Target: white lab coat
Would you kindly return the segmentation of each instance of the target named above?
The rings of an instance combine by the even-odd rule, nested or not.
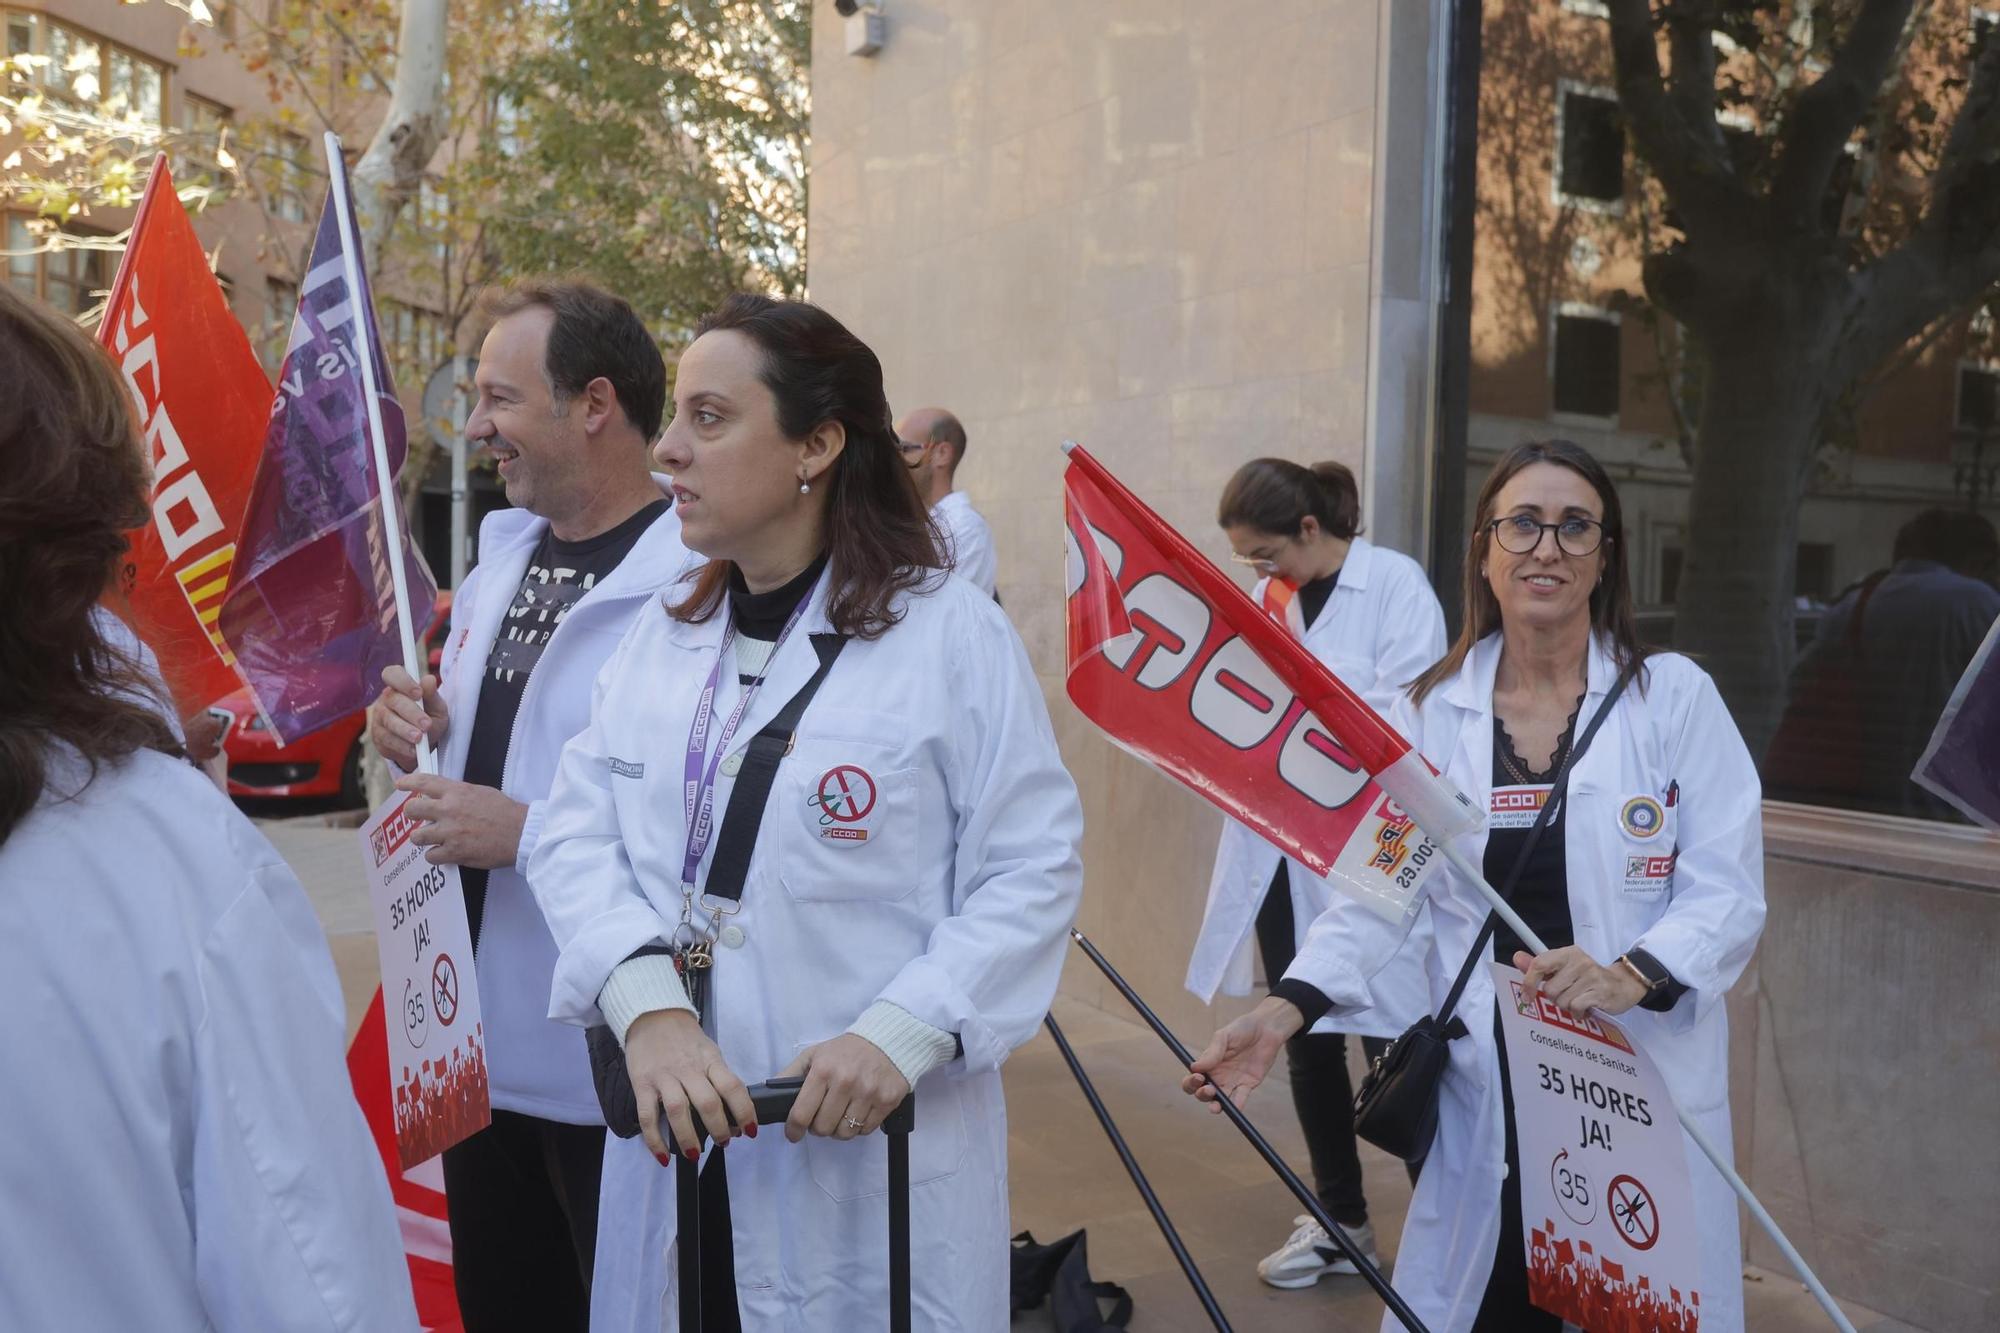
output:
[[[91,613],[101,635],[114,652],[132,661],[152,685],[150,689],[124,692],[126,697],[162,717],[168,724],[176,740],[186,745],[185,728],[164,682],[164,675],[154,652],[120,616],[100,603]],[[227,793],[227,753],[220,752],[206,762],[198,765],[220,791]]]
[[[1034,1034],[1054,995],[1081,886],[1081,810],[1025,651],[999,607],[965,580],[936,576],[900,601],[904,618],[875,641],[851,640],[808,709],[769,798],[735,924],[745,933],[741,948],[717,947],[708,1024],[731,1068],[748,1084],[774,1077],[807,1047],[843,1033],[875,1000],[886,1000],[960,1039],[964,1054],[919,1080],[911,1156],[915,1326],[938,1333],[1002,1333],[1008,1326],[1008,1203],[1001,1061]],[[699,625],[679,624],[651,606],[597,681],[590,728],[566,749],[529,876],[561,947],[550,1014],[575,1024],[598,1022],[597,997],[613,968],[639,947],[670,934],[682,910],[684,760],[692,713],[725,629],[722,613]],[[790,1144],[776,1128],[726,1150],[743,1327],[750,1333],[816,1333],[873,1328],[887,1317],[886,1150],[883,1135]],[[674,1180],[635,1139],[608,1146],[593,1294],[593,1328],[609,1333],[673,1328]],[[818,663],[808,634],[828,631],[823,580],[730,742],[733,756],[800,690]],[[815,794],[841,766],[850,791],[874,791],[858,837],[828,838]],[[726,720],[741,692],[729,661],[713,706]],[[733,786],[726,758],[714,794],[719,829]]]
[[[951,491],[932,507],[931,515],[943,530],[947,539],[946,561],[956,575],[967,579],[990,596],[995,595],[997,583],[997,556],[990,527],[963,492]]]
[[[656,519],[614,570],[579,598],[546,645],[524,688],[504,766],[502,792],[529,807],[514,866],[490,870],[477,957],[492,1103],[496,1108],[568,1124],[602,1124],[584,1042],[574,1029],[548,1020],[546,1004],[558,951],[524,878],[527,862],[541,834],[546,802],[563,746],[589,723],[589,686],[644,606],[676,580],[692,559],[681,541],[678,515],[670,511]],[[454,596],[450,634],[441,661],[441,689],[452,722],[439,756],[441,774],[462,778],[488,656],[548,522],[524,509],[502,509],[481,522],[480,561]]]
[[[358,1330],[416,1329],[410,1282],[382,1163],[352,1093],[344,1062],[345,1009],[327,945],[304,891],[270,844],[189,764],[145,751],[100,771],[74,801],[46,795],[0,850],[0,1126],[0,1328],[24,1330]],[[52,759],[53,793],[76,792],[86,769],[67,749]]]
[[[1353,542],[1333,594],[1303,637],[1303,645],[1378,712],[1387,713],[1408,683],[1438,660],[1445,651],[1444,621],[1439,603],[1420,565],[1408,557],[1356,537]],[[1225,818],[1203,919],[1189,963],[1185,986],[1208,1003],[1218,990],[1238,996],[1250,993],[1256,920],[1281,855],[1277,848],[1237,820]],[[1431,936],[1428,920],[1418,920],[1402,953],[1375,978],[1378,1006],[1364,1012],[1328,1016],[1315,1025],[1314,1032],[1351,1032],[1393,1038],[1426,1013],[1429,998],[1421,961]],[[1296,944],[1339,892],[1296,859],[1287,861]],[[1260,603],[1269,579],[1258,582],[1252,596]]]
[[[1603,965],[1635,946],[1645,949],[1691,990],[1666,1014],[1634,1008],[1619,1019],[1656,1062],[1678,1107],[1693,1113],[1716,1145],[1730,1145],[1725,994],[1750,959],[1765,920],[1760,789],[1755,767],[1710,677],[1685,656],[1661,653],[1622,696],[1571,773],[1564,822],[1568,891],[1576,943]],[[1504,1138],[1490,974],[1476,968],[1459,1004],[1470,1034],[1453,1042],[1442,1090],[1438,1131],[1415,1192],[1397,1256],[1395,1286],[1436,1333],[1469,1328],[1484,1293],[1498,1236]],[[1476,645],[1462,670],[1417,706],[1404,701],[1390,720],[1483,810],[1490,804],[1493,724],[1492,691],[1501,645],[1497,633]],[[1370,1002],[1369,972],[1396,947],[1396,928],[1343,899],[1315,922],[1288,976],[1306,980],[1343,1006]],[[1736,1197],[1685,1134],[1700,1234],[1703,1333],[1726,1333],[1743,1325]],[[1487,915],[1486,903],[1448,867],[1440,867],[1427,896],[1436,936],[1427,960],[1432,996],[1441,1001]],[[1621,807],[1638,794],[1654,797],[1664,807],[1665,827],[1641,844],[1623,830]],[[1602,644],[1593,642],[1579,726],[1592,717],[1618,672]],[[1679,859],[1667,879],[1627,880],[1629,853],[1676,846]],[[1483,860],[1487,835],[1481,829],[1458,843],[1475,866]]]

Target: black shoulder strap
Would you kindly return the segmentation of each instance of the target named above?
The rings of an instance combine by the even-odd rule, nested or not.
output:
[[[806,709],[848,641],[838,634],[813,634],[810,639],[820,661],[816,672],[747,746],[730,797],[702,894],[735,901],[741,897],[756,839],[780,762],[791,751],[795,732]]]
[[[1636,660],[1623,670],[1584,730],[1571,747],[1504,883],[1496,887],[1502,899],[1511,901],[1514,889],[1558,805],[1564,798],[1569,777],[1574,766],[1639,668]],[[1441,1027],[1460,1022],[1453,1011],[1499,924],[1498,914],[1490,912],[1436,1017]]]

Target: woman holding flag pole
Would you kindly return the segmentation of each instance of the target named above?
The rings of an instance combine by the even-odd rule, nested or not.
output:
[[[1462,838],[1429,896],[1436,938],[1426,960],[1434,999],[1467,974],[1459,1009],[1468,1032],[1450,1042],[1436,1131],[1399,1248],[1396,1285],[1433,1329],[1559,1329],[1561,1320],[1528,1304],[1518,1199],[1522,1172],[1493,984],[1484,966],[1459,972],[1469,954],[1523,968],[1528,984],[1572,1014],[1616,1014],[1657,1065],[1678,1107],[1725,1156],[1729,1138],[1725,994],[1750,959],[1764,920],[1759,784],[1753,764],[1711,680],[1684,656],[1647,653],[1634,631],[1618,493],[1600,464],[1578,445],[1553,441],[1518,445],[1499,461],[1480,492],[1466,567],[1464,628],[1448,654],[1420,678],[1389,720],[1490,814],[1486,830]],[[1193,1066],[1186,1090],[1212,1100],[1204,1074],[1239,1101],[1262,1081],[1283,1042],[1325,1013],[1349,1013],[1373,1003],[1380,970],[1401,944],[1403,930],[1342,897],[1314,923],[1278,994],[1220,1032]],[[1698,1220],[1703,1330],[1742,1327],[1736,1198],[1684,1134]],[[1522,869],[1509,900],[1519,923],[1549,947],[1531,954],[1509,923],[1487,938],[1488,902],[1458,865],[1501,883],[1517,859]],[[1546,837],[1536,842],[1521,815],[1547,803]],[[1566,770],[1569,786],[1549,802],[1552,779]]]
[[[1034,1033],[1052,1000],[1081,886],[1081,812],[1024,648],[997,605],[966,581],[943,577],[935,529],[900,458],[876,355],[830,316],[809,304],[740,294],[706,318],[677,367],[674,416],[654,455],[671,476],[686,545],[709,560],[641,616],[596,681],[590,727],[566,747],[528,875],[560,948],[550,1014],[578,1025],[604,1024],[621,1045],[643,1137],[614,1141],[606,1155],[591,1317],[596,1329],[675,1328],[692,1291],[711,1329],[733,1308],[747,1333],[785,1329],[870,1330],[888,1322],[884,1117],[917,1089],[916,1129],[909,1139],[914,1326],[943,1333],[1003,1333],[1008,1323],[1006,1128],[998,1065]],[[805,1080],[781,1141],[759,1140],[746,1084],[790,1075]],[[676,1247],[676,1177],[699,1163],[701,1244]],[[716,1140],[703,1155],[694,1119]]]
[[[1251,598],[1370,705],[1385,713],[1402,690],[1444,653],[1443,613],[1420,565],[1359,535],[1360,497],[1354,474],[1337,461],[1305,466],[1278,458],[1259,458],[1240,467],[1223,490],[1217,517],[1237,560],[1260,575]],[[1345,1033],[1355,1033],[1370,1060],[1424,1012],[1428,997],[1421,964],[1431,936],[1427,919],[1418,921],[1398,956],[1377,978],[1377,1006],[1352,1016],[1330,1016],[1285,1043],[1292,1095],[1310,1158],[1315,1192],[1328,1212],[1371,1259],[1375,1253],[1353,1124]],[[1226,818],[1185,985],[1203,1000],[1250,993],[1250,945],[1255,942],[1268,981],[1282,977],[1312,923],[1338,895],[1325,880],[1238,821]],[[1286,1242],[1257,1265],[1261,1280],[1280,1289],[1309,1287],[1322,1276],[1357,1272],[1316,1221],[1301,1215]]]

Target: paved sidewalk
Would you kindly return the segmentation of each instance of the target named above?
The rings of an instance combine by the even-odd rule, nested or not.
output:
[[[1282,1293],[1256,1279],[1255,1263],[1288,1235],[1298,1206],[1226,1120],[1209,1114],[1179,1092],[1172,1057],[1149,1030],[1128,1018],[1059,999],[1056,1016],[1234,1327],[1246,1333],[1320,1333],[1377,1328],[1382,1310],[1359,1277],[1328,1278],[1309,1290]],[[1131,1333],[1198,1333],[1211,1327],[1051,1041],[1044,1032],[1011,1059],[1006,1072],[1010,1125],[1012,1231],[1030,1230],[1044,1243],[1086,1227],[1092,1276],[1126,1286],[1136,1303]],[[265,820],[259,825],[298,873],[327,930],[348,1003],[350,1035],[379,981],[371,917],[360,877],[360,851],[355,831],[306,820]],[[1830,1326],[1808,1294],[1789,1276],[1751,1269],[1745,1276],[1747,1327],[1760,1333],[1819,1333]],[[1364,1145],[1365,1188],[1386,1262],[1391,1260],[1410,1192],[1400,1163]],[[1281,1076],[1260,1092],[1250,1108],[1259,1126],[1298,1170],[1307,1160]],[[1868,1333],[1905,1333],[1912,1327],[1849,1304],[1849,1318]],[[1017,1317],[1016,1333],[1050,1328],[1045,1311]]]
[[[1137,1022],[1059,998],[1055,1015],[1234,1328],[1249,1333],[1326,1333],[1330,1330],[1374,1330],[1382,1317],[1381,1307],[1360,1277],[1327,1278],[1311,1289],[1287,1292],[1265,1287],[1255,1276],[1256,1262],[1285,1239],[1300,1208],[1232,1126],[1179,1093],[1173,1057],[1152,1032]],[[1052,1042],[1044,1032],[1007,1064],[1013,1227],[1047,1241],[1087,1227],[1092,1275],[1127,1287],[1135,1301],[1132,1333],[1201,1333],[1212,1328]],[[1759,1333],[1822,1333],[1832,1325],[1795,1278],[1752,1269],[1745,1274],[1746,1327]],[[1411,1189],[1399,1161],[1363,1144],[1365,1191],[1385,1264],[1390,1270]],[[1284,1080],[1279,1076],[1258,1092],[1249,1107],[1255,1122],[1295,1168],[1303,1172],[1307,1159]],[[1868,1333],[1907,1333],[1911,1326],[1846,1303],[1849,1319]],[[1048,1329],[1047,1318],[1021,1317],[1015,1330]],[[1360,1077],[1359,1056],[1350,1051],[1354,1075]]]

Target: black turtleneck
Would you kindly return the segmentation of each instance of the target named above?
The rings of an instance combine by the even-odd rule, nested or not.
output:
[[[740,569],[732,567],[728,594],[732,620],[740,635],[769,642],[777,639],[794,611],[809,594],[828,562],[828,554],[823,551],[809,566],[782,586],[763,593],[754,593],[749,590]]]

